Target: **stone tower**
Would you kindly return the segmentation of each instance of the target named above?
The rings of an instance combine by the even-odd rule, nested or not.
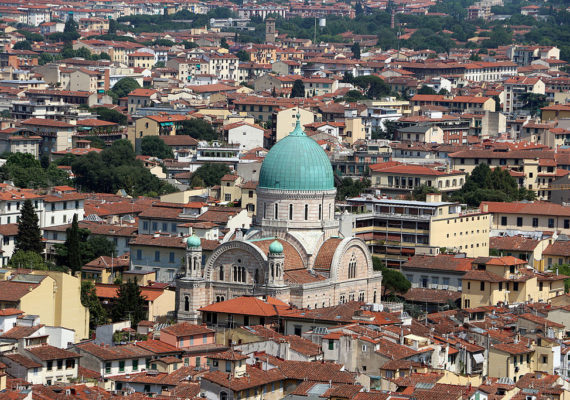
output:
[[[201,239],[194,235],[186,238],[186,250],[184,271],[182,276],[176,280],[176,316],[178,321],[186,321],[197,322],[199,318],[199,312],[196,310],[203,305],[203,299],[205,295],[205,285],[202,273],[202,256]]]
[[[270,17],[265,20],[266,30],[266,43],[272,44],[275,43],[276,36],[275,23],[275,19]]]

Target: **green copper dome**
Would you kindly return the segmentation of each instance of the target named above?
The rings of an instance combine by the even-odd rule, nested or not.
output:
[[[186,239],[186,242],[187,248],[198,247],[200,247],[201,243],[201,242],[200,238],[195,235],[192,235]]]
[[[273,146],[266,156],[261,167],[258,188],[289,190],[310,191],[317,191],[334,190],[334,180],[332,166],[326,153],[316,142],[305,134],[301,128],[298,115],[295,129],[287,136],[282,139]]]
[[[273,254],[279,254],[283,253],[283,245],[278,241],[276,240],[272,242],[269,247],[269,252]]]

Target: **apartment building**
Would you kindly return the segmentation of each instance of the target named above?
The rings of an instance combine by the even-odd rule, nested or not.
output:
[[[508,78],[504,83],[504,91],[503,112],[508,113],[513,113],[521,109],[525,104],[523,95],[528,93],[541,94],[545,95],[545,85],[541,78],[537,77],[519,76]]]
[[[53,152],[62,151],[66,150],[72,147],[72,137],[76,130],[76,126],[65,122],[40,118],[32,118],[22,121],[21,126],[30,131],[36,133],[34,134],[43,138],[40,147],[40,154],[49,154]]]
[[[539,201],[531,202],[514,202],[508,203],[483,201],[480,206],[481,211],[490,214],[490,229],[500,232],[514,232],[518,231],[527,232],[534,232],[551,231],[560,233],[566,235],[570,235],[570,206],[565,206],[553,203]]]
[[[551,273],[539,273],[526,268],[527,262],[511,256],[502,257],[479,257],[473,261],[473,268],[465,273],[462,284],[462,308],[473,308],[485,306],[494,306],[500,304],[522,304],[528,302],[546,302],[550,299],[564,293],[564,280],[569,277]]]
[[[443,166],[432,168],[427,166],[404,164],[393,161],[382,163],[369,166],[370,171],[371,185],[374,189],[379,189],[385,194],[403,194],[410,193],[415,189],[423,185],[436,188],[441,192],[450,192],[458,190],[463,186],[467,174],[462,171],[451,170],[449,171]]]
[[[452,112],[458,112],[483,113],[486,111],[495,112],[495,102],[491,97],[475,96],[460,96],[430,95],[417,94],[411,98],[412,104],[417,107],[428,106],[440,106],[447,107]]]
[[[342,234],[358,237],[365,241],[373,254],[385,260],[387,266],[398,268],[415,254],[438,254],[441,248],[445,248],[451,252],[465,253],[467,257],[487,256],[489,249],[489,214],[482,212],[465,212],[458,203],[442,202],[440,194],[427,195],[427,202],[417,201],[381,199],[370,196],[347,199],[349,208],[353,213],[343,213],[340,217]]]
[[[465,257],[465,254],[439,254],[435,256],[425,255],[416,255],[411,258],[400,267],[400,271],[408,280],[411,284],[413,288],[438,289],[443,290],[458,291],[462,291],[462,282],[464,274],[471,269],[474,258]]]

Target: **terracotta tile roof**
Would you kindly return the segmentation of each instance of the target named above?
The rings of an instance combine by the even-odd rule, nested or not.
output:
[[[96,291],[97,297],[105,299],[112,299],[117,298],[117,292],[119,288],[119,285],[109,284],[96,283]],[[144,287],[140,287],[141,294],[145,299],[147,301],[154,301],[164,293],[165,289],[161,288],[157,288],[142,286]]]
[[[17,302],[23,297],[31,291],[40,285],[37,283],[32,283],[9,281],[0,281],[0,301],[13,302]]]
[[[19,315],[24,314],[24,312],[18,309],[12,308],[8,308],[0,310],[0,316],[4,316]]]
[[[43,126],[49,127],[68,128],[73,128],[76,126],[64,122],[55,120],[38,118],[31,118],[25,120],[21,122],[22,125]]]
[[[423,269],[436,270],[457,271],[457,272],[470,270],[472,266],[473,258],[463,257],[458,257],[454,255],[440,254],[436,256],[415,255],[405,263],[402,266],[403,269]]]
[[[523,251],[530,252],[534,250],[540,241],[520,235],[513,236],[501,236],[491,237],[489,247],[492,249],[506,250],[517,251]]]
[[[233,361],[238,361],[248,359],[248,356],[243,354],[242,353],[238,351],[234,351],[233,349],[230,349],[225,351],[209,355],[208,354],[208,358],[220,360]]]
[[[413,387],[420,383],[431,383],[436,384],[443,376],[443,374],[434,372],[428,373],[416,373],[409,375],[405,377],[399,377],[391,381],[397,386],[401,388],[408,387],[412,386]]]
[[[492,348],[514,355],[523,354],[534,352],[534,348],[527,346],[527,344],[523,342],[517,343],[500,343],[492,345]]]
[[[3,357],[5,357],[15,363],[27,369],[37,368],[41,368],[42,364],[38,363],[30,358],[20,354],[16,353],[12,354],[4,354]]]
[[[138,346],[130,344],[118,346],[114,346],[98,345],[92,342],[86,342],[75,345],[79,350],[91,354],[99,359],[107,361],[137,358],[148,357],[154,354],[153,353]]]
[[[182,351],[173,346],[158,340],[147,340],[145,341],[140,341],[136,343],[136,346],[144,349],[158,355],[162,355],[181,354]]]
[[[379,345],[379,349],[374,352],[393,360],[398,359],[402,359],[410,357],[414,355],[418,354],[418,352],[406,346],[398,344],[386,339],[380,338],[377,342]]]
[[[81,356],[77,353],[55,347],[47,344],[42,344],[44,345],[34,347],[30,347],[26,348],[26,352],[27,351],[36,357],[43,361],[52,360],[56,360],[72,358],[78,358]]]
[[[438,176],[464,175],[466,172],[458,171],[441,171],[430,168],[425,166],[413,165],[395,165],[397,166],[387,167],[375,172],[388,173],[392,173],[406,175]]]
[[[152,235],[138,235],[132,239],[129,243],[130,246],[136,245],[141,246],[161,247],[172,248],[184,249],[187,247],[183,241],[184,238],[179,236],[170,236],[160,235],[156,236]]]
[[[187,322],[183,322],[161,329],[161,333],[165,333],[170,334],[177,337],[184,336],[189,336],[209,333],[213,333],[214,331],[202,325],[198,325]]]
[[[570,257],[570,240],[565,241],[558,239],[553,243],[548,245],[544,251],[543,250],[543,255],[559,256],[566,257]]]
[[[0,336],[1,339],[22,339],[30,336],[36,332],[45,325],[25,326],[17,325],[12,328]]]
[[[158,91],[151,89],[146,89],[138,88],[136,89],[135,89],[128,94],[128,96],[147,97],[149,97],[157,93],[158,93]]]
[[[330,270],[332,260],[338,246],[342,240],[341,238],[330,238],[323,243],[320,248],[315,259],[313,268],[319,270]]]
[[[249,242],[257,247],[265,254],[269,254],[269,247],[272,242],[277,241],[282,244],[283,248],[284,260],[284,267],[285,271],[302,269],[306,268],[301,257],[297,250],[288,242],[282,239],[271,238],[269,239],[253,240]]]
[[[316,282],[321,281],[327,279],[326,277],[316,272],[311,272],[305,269],[299,269],[293,270],[285,271],[284,276],[284,280],[289,283],[296,284],[302,284]]]
[[[305,339],[296,335],[290,335],[285,338],[289,343],[292,350],[302,354],[306,356],[316,356],[322,353],[321,346],[307,339]]]
[[[484,270],[470,270],[463,276],[463,280],[473,280],[478,281],[495,282],[493,283],[502,282],[506,282],[506,279],[494,273]]]
[[[232,314],[249,315],[268,317],[279,315],[289,308],[288,305],[278,300],[268,296],[267,301],[261,300],[255,297],[247,296],[242,296],[221,302],[213,303],[197,310],[204,312],[212,312]]]
[[[532,322],[542,327],[546,326],[551,327],[559,328],[560,329],[564,329],[564,325],[538,316],[530,313],[524,313],[526,314],[519,315],[518,318],[521,318]]]
[[[92,127],[97,126],[118,126],[118,124],[113,122],[111,122],[95,119],[86,119],[82,120],[78,120],[77,123],[78,126],[88,126]]]
[[[169,146],[196,146],[198,145],[198,141],[192,137],[188,135],[167,135],[165,136],[161,136],[161,139]]]
[[[16,236],[18,232],[18,224],[2,224],[4,225],[0,225],[0,235],[5,236]]]
[[[271,364],[276,365],[279,370],[289,379],[293,379],[301,381],[309,380],[309,381],[351,384],[355,383],[355,376],[351,373],[342,369],[343,365],[327,362],[286,361],[271,357]]]
[[[417,302],[422,302],[434,304],[446,304],[450,301],[455,302],[461,298],[461,293],[456,291],[444,290],[421,288],[410,288],[406,293],[401,295],[406,301]]]
[[[247,364],[246,371],[247,376],[237,378],[231,377],[229,373],[217,371],[208,372],[202,376],[202,380],[206,380],[236,392],[265,385],[273,382],[284,381],[285,377],[281,371],[275,368],[265,371]]]

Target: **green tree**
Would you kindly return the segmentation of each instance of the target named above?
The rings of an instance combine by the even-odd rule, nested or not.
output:
[[[130,195],[135,196],[151,194],[158,195],[172,192],[177,190],[173,186],[155,176],[137,159],[131,144],[128,140],[117,140],[109,147],[104,148],[100,153],[91,152],[76,159],[71,165],[72,171],[76,177],[76,184],[84,190],[108,193],[115,193],[121,189],[126,190]]]
[[[220,47],[224,48],[225,49],[229,49],[229,45],[226,38],[224,37],[223,37],[220,42]]]
[[[39,55],[38,60],[39,65],[44,65],[46,64],[54,61],[54,57],[50,54],[45,52],[43,52]]]
[[[110,91],[118,98],[124,97],[128,95],[132,91],[136,89],[141,87],[135,79],[128,77],[123,78],[116,83]]]
[[[32,50],[32,48],[31,43],[27,40],[22,40],[24,41],[20,41],[14,44],[13,49],[16,50]]]
[[[370,180],[366,179],[357,179],[355,180],[349,177],[346,177],[339,181],[335,181],[335,185],[337,188],[337,200],[345,200],[346,198],[359,196],[366,189],[370,186]]]
[[[127,116],[124,114],[116,110],[104,107],[95,107],[88,110],[97,114],[99,119],[104,121],[116,123],[123,126],[127,125]]]
[[[109,25],[108,32],[106,32],[110,35],[116,35],[117,33],[117,27],[118,25],[116,20],[114,19],[109,19]]]
[[[520,200],[534,200],[535,196],[535,192],[524,188],[519,188],[518,184],[514,178],[510,175],[508,170],[504,170],[500,168],[491,169],[487,164],[483,163],[477,166],[467,178],[461,189],[452,195],[452,200],[456,201],[477,207],[483,201],[491,201],[508,202]]]
[[[175,158],[172,149],[168,146],[165,143],[159,136],[144,136],[141,141],[141,154],[149,156],[156,157],[160,159],[170,159]]]
[[[426,95],[436,95],[437,93],[432,87],[425,85],[421,85],[423,86],[419,89],[417,93],[419,94]]]
[[[230,169],[226,164],[222,164],[206,163],[199,167],[193,174],[192,178],[196,177],[201,179],[206,187],[210,187],[221,184],[221,178],[225,175],[230,173]]]
[[[351,47],[351,51],[354,59],[360,59],[361,57],[361,52],[360,43],[355,41]]]
[[[372,75],[366,76],[361,76],[353,78],[353,84],[364,90],[367,97],[371,99],[377,99],[384,96],[389,95],[391,91],[390,87],[380,77]]]
[[[241,62],[249,62],[250,60],[250,54],[243,50],[239,50],[236,54],[236,55]]]
[[[90,252],[89,259],[85,261],[88,262],[102,256],[115,257],[119,254],[116,254],[116,247],[113,241],[109,240],[106,236],[100,235],[91,235],[90,233],[87,243],[88,248]]]
[[[290,97],[292,98],[299,97],[305,97],[305,88],[302,79],[298,79],[294,81],[292,88]]]
[[[520,99],[523,103],[522,109],[530,111],[530,112],[533,117],[541,114],[541,108],[548,106],[549,103],[545,95],[528,92],[521,94]]]
[[[66,22],[65,23],[64,30],[61,36],[61,40],[65,43],[69,45],[74,40],[78,39],[81,36],[78,32],[78,24],[74,19],[73,14],[69,14]],[[50,39],[51,37],[54,35],[50,35]]]
[[[30,251],[42,254],[44,249],[44,245],[39,225],[39,219],[31,200],[27,199],[23,203],[21,210],[21,215],[18,224],[18,231],[15,240],[15,247],[16,251],[20,250],[25,251]]]
[[[91,330],[95,330],[97,326],[105,324],[107,321],[107,317],[105,309],[103,308],[99,299],[97,296],[95,286],[93,282],[89,280],[81,280],[81,302],[83,306],[89,309],[89,317],[90,315],[89,325]]]
[[[179,134],[188,135],[198,140],[204,140],[209,141],[218,139],[218,134],[214,130],[210,123],[202,119],[194,118],[182,122],[182,128],[176,133]]]
[[[77,33],[78,29],[78,25],[76,21],[75,21],[72,13],[70,13],[64,26],[64,33]]]
[[[361,16],[364,13],[362,5],[360,1],[357,1],[356,5],[355,6],[355,16],[357,17]]]
[[[111,309],[111,317],[114,322],[130,320],[132,325],[136,326],[140,321],[145,319],[147,314],[146,309],[147,304],[145,297],[142,296],[140,288],[135,281],[128,280],[126,283],[122,283],[117,291],[117,297],[114,302]]]
[[[77,214],[74,214],[71,226],[66,233],[66,240],[64,244],[67,249],[67,257],[66,266],[74,272],[79,271],[83,265],[80,248],[81,239],[80,234],[78,223]]]
[[[9,262],[9,266],[13,268],[27,268],[35,270],[48,270],[48,267],[44,259],[41,255],[34,251],[17,250],[11,257]]]
[[[193,188],[203,188],[205,185],[204,181],[199,177],[200,176],[195,175],[193,176],[192,177],[192,181],[191,179],[190,186]]]
[[[404,294],[411,288],[411,284],[402,273],[397,270],[386,267],[383,260],[373,255],[373,269],[382,272],[382,284],[384,293],[389,292],[392,294]]]
[[[440,192],[437,188],[423,184],[421,186],[415,187],[413,191],[411,196],[413,200],[420,201],[425,201],[426,199],[427,194],[436,193],[440,193]]]

